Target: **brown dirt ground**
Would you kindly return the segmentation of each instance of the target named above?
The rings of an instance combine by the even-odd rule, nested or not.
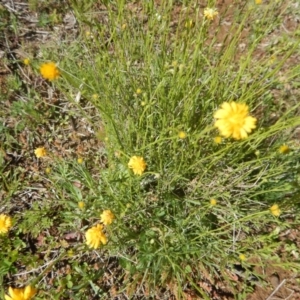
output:
[[[39,57],[39,44],[48,44],[52,47],[52,41],[60,39],[71,42],[80,32],[73,14],[66,4],[63,10],[61,3],[51,9],[40,6],[35,11],[30,9],[27,2],[2,0],[0,5],[14,14],[21,24],[17,33],[7,30],[2,32],[0,38],[0,56],[8,59],[0,61],[0,85],[2,93],[7,93],[7,99],[2,105],[5,110],[9,111],[13,102],[20,99],[20,95],[6,90],[8,77],[12,74],[17,74],[22,80],[23,84],[27,84],[33,87],[41,94],[46,102],[36,109],[46,112],[52,104],[62,111],[68,107],[68,101],[64,100],[62,96],[43,80],[35,75],[30,68],[25,69],[21,63],[12,63],[13,60],[18,61],[28,57]],[[93,152],[104,146],[95,136],[88,123],[84,120],[67,119],[63,133],[59,129],[59,123],[55,120],[55,116],[48,116],[48,128],[44,126],[37,132],[35,137],[29,141],[29,129],[25,128],[23,132],[15,137],[18,145],[22,145],[22,149],[16,149],[5,153],[5,159],[8,164],[8,168],[13,169],[17,166],[21,166],[27,171],[22,175],[33,179],[34,174],[45,167],[26,154],[47,139],[54,154],[63,157],[93,157]],[[275,265],[264,262],[265,267],[257,267],[254,271],[265,276],[265,286],[259,286],[250,281],[248,285],[255,285],[255,290],[246,300],[274,300],[285,299],[296,300],[300,299],[299,275]],[[289,14],[286,14],[282,25],[271,33],[262,44],[255,54],[259,58],[264,55],[270,55],[268,48],[269,44],[277,39],[283,33],[292,34],[299,26],[299,19]],[[204,280],[198,284],[209,294],[211,299],[221,300],[234,299],[230,289],[204,272]],[[220,14],[224,13],[223,26],[217,38],[219,43],[223,41],[232,23],[233,13],[233,6],[236,1],[230,0],[218,0],[218,9]],[[38,25],[38,13],[47,12],[56,8],[59,13],[57,23],[41,28]],[[281,238],[294,243],[300,249],[300,235],[299,230],[288,230],[282,234]],[[17,202],[22,201],[31,202],[39,196],[36,192],[15,194],[12,200]],[[107,276],[106,280],[110,282],[108,287],[111,297],[117,299],[123,299],[115,294],[118,284],[114,281],[113,276]],[[15,124],[19,122],[18,117],[8,116],[3,124],[13,130]],[[228,270],[228,274],[237,284],[243,282],[243,278],[234,271]],[[186,299],[201,299],[193,293],[192,289],[187,287],[185,291]],[[240,51],[246,51],[247,37],[247,29],[246,27],[241,44]],[[175,26],[178,15],[181,10],[181,5],[174,7],[173,17]],[[106,267],[111,268],[110,272],[118,271],[119,267],[115,263],[107,262]],[[158,293],[158,299],[176,299],[169,294]],[[284,91],[277,91],[280,98],[284,92],[294,93],[291,87],[287,84]],[[290,59],[290,64],[299,64],[300,58],[295,56]],[[176,291],[176,282],[169,282],[169,291]],[[68,265],[63,265],[59,271],[67,273]],[[46,180],[43,187],[39,185],[39,191],[48,189]],[[283,248],[276,251],[282,256],[286,255]],[[138,4],[133,3],[131,8],[138,11]],[[5,197],[6,191],[1,191],[0,200]],[[136,287],[128,285],[128,293]],[[205,8],[205,1],[200,1],[200,6]],[[258,259],[253,259],[253,263],[260,265]],[[147,290],[144,288],[144,298],[147,298]],[[42,240],[44,236],[39,236],[38,243]],[[289,4],[286,0],[282,8]],[[98,163],[105,165],[105,160]],[[284,67],[289,69],[289,64]],[[95,264],[95,268],[101,267]],[[156,1],[159,6],[160,1]]]

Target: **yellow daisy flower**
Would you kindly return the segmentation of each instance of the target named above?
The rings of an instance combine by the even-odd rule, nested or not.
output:
[[[178,137],[181,139],[185,139],[187,136],[187,134],[183,131],[181,131],[178,133]]]
[[[43,78],[48,80],[51,81],[56,79],[60,76],[60,72],[55,63],[53,62],[47,62],[49,63],[45,63],[40,66],[40,72]]]
[[[204,17],[209,20],[214,20],[214,19],[218,14],[219,13],[215,10],[217,9],[212,8],[208,8],[208,7],[204,9]]]
[[[214,116],[216,120],[215,123],[215,127],[217,127],[221,135],[227,138],[231,137],[237,140],[243,139],[247,138],[249,133],[251,133],[252,129],[256,129],[256,123],[257,119],[248,115],[249,111],[249,107],[243,103],[229,102],[224,102],[221,106],[221,108],[215,112]]]
[[[101,243],[105,245],[107,243],[107,239],[104,233],[103,232],[103,225],[99,224],[87,230],[86,235],[85,233],[86,240],[86,244],[91,248],[98,249],[101,244]]]
[[[214,136],[214,141],[216,144],[220,144],[222,141],[222,137],[218,136],[216,136],[215,138]]]
[[[78,202],[78,207],[81,209],[83,209],[85,205],[86,204],[82,201]]]
[[[30,286],[26,286],[25,288],[18,289],[14,289],[10,287],[9,286],[8,293],[10,295],[5,295],[5,300],[28,300],[32,299],[37,292],[38,291],[34,288]]]
[[[1,214],[0,217],[0,234],[4,234],[7,233],[12,226],[12,224],[11,217],[4,214]]]
[[[111,210],[104,210],[102,214],[100,216],[101,222],[105,225],[110,225],[115,217],[113,213],[112,214]]]
[[[210,202],[211,206],[216,206],[217,204],[217,200],[215,199],[211,199]]]
[[[278,151],[282,154],[286,154],[290,152],[290,148],[286,145],[285,144],[280,146]]]
[[[277,217],[281,214],[281,210],[280,210],[278,205],[276,204],[274,204],[270,209],[271,214]]]
[[[43,147],[38,147],[40,148],[36,148],[34,152],[37,158],[39,158],[43,157],[47,155],[47,152],[45,148]]]
[[[246,260],[246,256],[244,254],[240,254],[239,257],[241,261],[245,261]]]
[[[29,58],[25,58],[23,61],[24,65],[29,65],[30,63],[30,59]]]
[[[255,3],[258,4],[262,4],[262,0],[255,0]]]
[[[142,174],[145,170],[147,165],[143,157],[136,156],[132,156],[134,157],[131,157],[129,163],[128,162],[128,167],[133,170],[134,174],[138,175],[142,175]]]

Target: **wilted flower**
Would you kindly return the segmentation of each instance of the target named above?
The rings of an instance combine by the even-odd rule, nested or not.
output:
[[[38,147],[40,148],[36,148],[34,152],[37,158],[39,158],[43,157],[47,155],[47,152],[45,148],[43,147]]]
[[[105,225],[110,225],[115,217],[113,213],[112,214],[111,210],[104,210],[102,214],[100,216],[101,222]]]
[[[10,287],[9,286],[8,293],[10,295],[5,295],[5,300],[30,300],[36,294],[37,290],[34,288],[30,286],[26,286],[25,288],[18,289],[14,289]]]
[[[230,102],[231,103],[225,102],[221,105],[221,108],[215,112],[214,116],[217,120],[215,121],[215,125],[219,130],[221,135],[227,138],[232,137],[237,140],[244,139],[248,137],[248,133],[251,133],[252,129],[256,128],[256,118],[249,116],[249,108],[246,104],[242,103]]]
[[[0,217],[0,234],[4,234],[8,232],[12,225],[11,217],[4,214],[1,214]]]
[[[99,224],[87,230],[86,235],[85,233],[86,239],[86,244],[91,248],[97,249],[100,245],[101,243],[105,245],[107,243],[107,239],[105,235],[102,230],[103,230],[103,225]]]
[[[284,144],[283,146],[282,144],[279,148],[279,152],[282,154],[286,154],[290,152],[290,148],[286,145]]]
[[[56,79],[60,76],[60,72],[57,67],[55,63],[53,62],[47,62],[49,63],[45,63],[40,66],[40,72],[43,78],[51,81]]]
[[[142,174],[145,170],[147,165],[143,157],[137,156],[133,156],[132,158],[131,156],[129,163],[128,162],[128,167],[133,170],[134,174],[138,175],[142,175]]]
[[[270,209],[270,210],[273,215],[278,217],[281,213],[281,210],[280,210],[278,205],[276,204],[274,204]]]
[[[185,22],[185,28],[191,28],[195,25],[194,24],[193,20],[189,20]]]
[[[217,9],[212,8],[208,8],[208,7],[204,9],[204,17],[209,20],[214,20],[214,19],[218,14],[219,13],[215,10]]]
[[[155,14],[157,21],[161,21],[161,17],[162,18],[160,14],[157,13]]]
[[[179,61],[175,60],[174,61],[173,60],[171,64],[172,66],[172,67],[176,68],[178,66],[178,62]]]
[[[117,150],[114,152],[114,154],[116,158],[120,158],[121,156],[121,152]]]
[[[184,64],[179,64],[179,72],[182,72],[184,70],[185,66]]]

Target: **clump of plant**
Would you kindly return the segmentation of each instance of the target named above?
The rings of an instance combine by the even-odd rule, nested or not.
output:
[[[193,1],[181,9],[175,23],[172,12],[175,4],[165,2],[157,7],[151,2],[143,2],[137,15],[124,3],[105,3],[105,12],[89,14],[74,0],[74,9],[83,26],[89,25],[88,36],[84,30],[77,47],[62,50],[71,53],[59,62],[59,66],[52,63],[43,66],[42,75],[69,98],[72,107],[81,109],[82,117],[89,121],[97,137],[103,141],[106,166],[97,168],[92,161],[100,156],[94,152],[95,157],[74,162],[54,161],[49,179],[57,194],[65,200],[59,202],[61,227],[69,230],[79,226],[83,241],[77,244],[78,257],[95,248],[98,254],[116,257],[129,276],[123,277],[123,285],[129,295],[143,285],[154,294],[157,287],[169,287],[178,298],[182,297],[186,288],[192,289],[204,298],[209,299],[205,289],[197,283],[208,279],[213,286],[221,276],[228,284],[228,292],[235,295],[249,292],[249,288],[237,284],[229,275],[239,264],[245,274],[251,274],[258,261],[281,261],[276,252],[281,244],[279,234],[289,227],[299,225],[297,198],[299,194],[299,148],[291,136],[292,130],[300,124],[297,114],[299,104],[284,107],[271,93],[284,63],[294,51],[294,47],[282,55],[282,59],[270,64],[268,56],[258,63],[257,49],[270,30],[274,29],[274,14],[279,4],[260,6],[250,4],[236,6],[234,22],[223,37],[218,37],[226,12],[220,14],[212,2],[204,10]],[[249,30],[246,50],[241,50],[240,43],[245,30]],[[290,254],[285,259],[285,266],[298,268]],[[263,25],[261,32],[250,25],[257,17]],[[91,116],[85,112],[90,103],[97,109],[97,114]],[[296,69],[285,76],[290,80],[299,73]],[[35,155],[42,157],[46,155],[38,148]],[[100,123],[104,128],[100,135]]]

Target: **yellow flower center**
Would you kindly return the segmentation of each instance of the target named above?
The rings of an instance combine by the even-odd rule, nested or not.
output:
[[[237,113],[235,114],[228,119],[229,122],[233,125],[240,126],[238,127],[243,127],[245,123],[245,116],[239,113]]]

